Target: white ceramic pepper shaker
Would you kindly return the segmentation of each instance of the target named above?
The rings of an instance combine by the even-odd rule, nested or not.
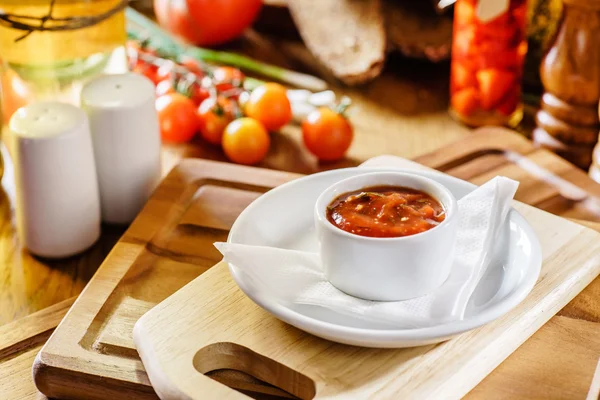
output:
[[[160,134],[157,114],[155,108],[155,96],[154,85],[146,78],[136,74],[122,74],[102,76],[87,83],[81,92],[81,104],[89,119],[94,147],[99,186],[103,221],[110,223],[129,223],[135,218],[159,182],[161,176],[160,141]]]
[[[32,253],[39,256],[51,258],[63,258],[79,253],[91,246],[100,236],[100,212],[99,195],[92,143],[87,117],[82,110],[72,105],[58,102],[37,102],[20,109],[12,116],[9,125],[13,147],[17,201],[16,208],[20,241]]]

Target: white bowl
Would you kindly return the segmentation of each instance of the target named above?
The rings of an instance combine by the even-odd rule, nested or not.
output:
[[[351,177],[333,184],[322,193],[317,200],[314,211],[317,238],[320,244],[321,261],[327,278],[335,287],[352,296],[375,301],[396,301],[409,299],[428,294],[440,286],[448,278],[452,264],[452,256],[458,225],[458,207],[456,199],[447,188],[431,179],[410,173],[390,172],[376,172]],[[332,224],[326,217],[327,206],[340,195],[370,187],[383,185],[398,186],[419,190],[428,194],[440,202],[446,213],[446,218],[439,225],[420,233],[408,236],[388,238],[366,237],[347,232]]]

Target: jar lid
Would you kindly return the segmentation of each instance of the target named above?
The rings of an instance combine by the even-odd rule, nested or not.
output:
[[[488,22],[498,17],[504,13],[509,9],[510,5],[510,0],[479,0],[476,11],[477,18],[484,23]]]

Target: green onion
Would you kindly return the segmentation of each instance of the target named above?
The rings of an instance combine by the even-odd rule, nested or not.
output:
[[[177,57],[186,56],[205,62],[229,65],[298,87],[316,91],[321,91],[327,89],[327,83],[319,78],[257,61],[247,57],[234,53],[207,49],[180,43],[151,20],[128,6],[126,13],[128,35],[137,40],[146,40],[151,47]]]

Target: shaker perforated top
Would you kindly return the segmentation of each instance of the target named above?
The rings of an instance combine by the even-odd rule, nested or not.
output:
[[[38,139],[54,137],[60,135],[66,135],[74,132],[78,132],[84,125],[88,123],[86,115],[82,110],[73,105],[65,103],[49,101],[43,101],[30,104],[16,111],[11,118],[9,125],[10,130],[15,134],[21,137],[34,139]]]
[[[136,107],[148,101],[154,101],[154,85],[150,80],[138,74],[128,73],[129,74],[108,75],[97,78],[85,85],[81,93],[81,97],[82,107],[86,106],[104,108],[121,108]]]

